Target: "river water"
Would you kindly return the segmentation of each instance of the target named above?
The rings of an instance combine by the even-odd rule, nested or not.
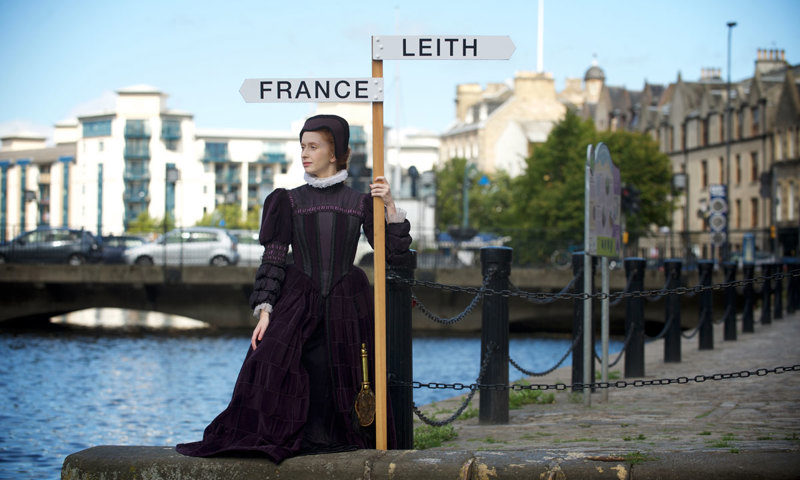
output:
[[[249,344],[249,333],[213,334],[197,328],[200,324],[191,320],[152,314],[113,311],[104,309],[77,313],[56,320],[60,325],[51,331],[0,332],[0,478],[59,478],[61,465],[68,454],[96,445],[168,445],[201,439],[204,427],[228,404],[235,379]],[[474,383],[479,371],[480,337],[414,337],[413,346],[414,379],[421,382]],[[553,365],[569,347],[570,340],[511,336],[510,356],[529,370],[544,370]],[[414,393],[415,404],[424,404],[450,397],[459,391],[418,389]],[[511,381],[523,376],[510,366]],[[611,352],[620,350],[621,343],[615,340],[611,345]],[[78,329],[64,325],[84,325]]]

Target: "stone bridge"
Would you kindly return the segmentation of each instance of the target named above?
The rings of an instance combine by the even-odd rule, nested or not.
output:
[[[202,321],[218,328],[246,328],[255,324],[248,303],[256,268],[238,267],[171,267],[126,265],[85,265],[81,266],[1,264],[0,269],[0,324],[28,325],[39,322],[47,322],[51,317],[88,308],[116,308],[151,311],[184,316]],[[572,301],[561,300],[545,305],[533,305],[520,298],[511,297],[510,308],[511,331],[571,331]],[[515,288],[531,292],[559,292],[570,282],[572,275],[570,270],[512,268],[511,280]],[[456,315],[468,305],[472,296],[464,293],[415,286],[414,292],[429,309],[443,317]],[[477,287],[482,281],[480,268],[448,269],[417,269],[415,278],[444,284]],[[412,326],[416,330],[480,331],[481,313],[478,308],[460,322],[448,328],[428,320],[418,309],[414,309]],[[651,322],[663,322],[663,303],[647,304],[646,318]],[[645,288],[656,289],[663,287],[663,273],[647,271]],[[625,308],[622,304],[612,310],[612,329],[620,332]],[[611,291],[625,289],[623,271],[612,271],[611,276]],[[692,314],[685,314],[686,323],[693,323]],[[372,279],[372,269],[365,269],[368,276]]]

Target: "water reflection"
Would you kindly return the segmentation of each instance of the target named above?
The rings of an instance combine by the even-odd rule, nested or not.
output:
[[[204,428],[228,403],[239,368],[249,346],[249,332],[220,333],[202,326],[202,322],[179,318],[158,318],[158,314],[97,309],[68,315],[56,321],[61,328],[29,332],[0,332],[0,478],[58,478],[63,459],[69,454],[95,445],[168,445],[201,439]],[[473,383],[479,369],[480,338],[475,337],[426,337],[413,339],[414,379],[422,382]],[[569,340],[511,337],[510,354],[528,369],[546,369],[560,358],[569,346]],[[451,396],[457,392],[419,389],[414,391],[415,403],[424,404]],[[513,379],[522,375],[510,369]],[[620,349],[617,341],[611,351]]]

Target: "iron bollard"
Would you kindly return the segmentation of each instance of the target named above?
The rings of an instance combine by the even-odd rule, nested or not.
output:
[[[787,263],[787,270],[790,275],[787,284],[787,313],[791,314],[795,312],[800,306],[798,302],[800,298],[798,298],[798,279],[793,275],[800,267],[800,266],[795,258],[791,258]]]
[[[774,302],[773,319],[783,319],[783,283],[781,277],[774,279]],[[784,266],[782,262],[778,262],[772,265],[772,274],[781,273],[784,271]]]
[[[407,384],[413,381],[412,358],[412,298],[411,287],[405,283],[389,280],[387,284],[387,369],[389,389],[388,393],[393,414],[397,449],[413,449],[413,391],[410,386],[392,385],[393,380]],[[412,250],[411,255],[403,259],[403,264],[389,265],[389,271],[396,276],[406,279],[413,279],[417,263],[416,252]]]
[[[698,341],[698,346],[699,350],[713,350],[713,344],[712,304],[712,290],[704,290],[700,299],[700,307]],[[707,260],[701,260],[697,262],[701,285],[705,287],[710,287],[712,283],[713,261]]]
[[[583,384],[583,325],[584,299],[575,299],[573,302],[573,324],[572,332],[573,336],[572,363],[572,384]],[[573,272],[575,279],[575,293],[583,293],[584,275],[584,252],[574,252],[572,258]],[[590,370],[590,378],[595,379],[595,362],[592,360]],[[595,263],[593,258],[591,275],[592,281],[592,290],[594,290],[594,273]],[[595,343],[594,328],[590,333],[593,347]],[[572,392],[583,392],[582,388],[573,388]]]
[[[629,345],[625,348],[625,378],[645,377],[644,346],[644,300],[640,297],[627,297],[625,311],[625,330],[626,338],[630,335]],[[644,275],[646,262],[643,258],[631,257],[624,260],[626,277],[631,278],[630,291],[639,292],[644,290]]]
[[[665,309],[666,311],[665,321],[666,331],[664,339],[664,362],[681,362],[681,351],[680,298],[676,293],[672,293],[667,296]],[[673,290],[679,287],[681,282],[681,268],[682,264],[681,260],[675,259],[669,259],[664,262],[665,275],[667,280],[667,290]]]
[[[755,266],[751,263],[745,263],[743,266],[743,276],[746,283],[744,289],[744,307],[742,325],[742,333],[754,333],[754,309],[755,295],[752,281],[754,277]]]
[[[724,322],[724,341],[733,341],[737,340],[736,311],[736,290],[734,286],[727,286],[725,293],[725,304],[726,306]],[[725,282],[730,284],[736,281],[737,265],[735,262],[725,262],[723,265],[725,276]]]
[[[771,298],[772,294],[771,289],[771,280],[768,278],[772,273],[772,264],[762,264],[762,269],[761,273],[762,277],[767,277],[767,278],[762,285],[762,299],[761,320],[761,324],[771,324],[772,319],[771,316]]]
[[[509,377],[509,320],[508,297],[494,294],[486,294],[483,299],[482,314],[481,361],[483,362],[491,348],[490,357],[482,383],[507,385]],[[508,290],[512,249],[507,247],[483,247],[481,251],[482,274],[485,279],[489,275],[487,287],[494,290]],[[479,424],[507,424],[509,419],[509,394],[507,389],[501,390],[483,390],[480,395]]]

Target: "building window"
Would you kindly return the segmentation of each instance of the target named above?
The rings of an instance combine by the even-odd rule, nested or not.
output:
[[[758,228],[758,198],[754,197],[751,200],[751,228]]]
[[[758,164],[758,152],[751,152],[751,182],[756,183],[758,180],[758,171],[759,173]]]
[[[736,199],[735,204],[735,226],[737,229],[741,229],[741,199]]]
[[[99,141],[98,146],[98,151],[100,152],[104,151],[104,143],[103,141]]]
[[[741,158],[740,154],[736,154],[735,160],[736,164],[736,181],[737,185],[741,184],[742,178],[741,162]]]
[[[742,139],[744,130],[743,131],[744,119],[744,110],[738,110],[736,118],[736,139]]]
[[[726,184],[725,178],[724,161],[725,160],[723,157],[719,157],[718,164],[719,177],[718,182],[720,184]]]
[[[751,131],[753,136],[760,134],[760,108],[757,106],[752,108],[752,116]]]
[[[164,142],[166,149],[170,151],[177,151],[181,137],[181,129],[180,120],[176,119],[163,119],[162,126],[161,137]]]
[[[719,116],[719,137],[721,143],[725,140],[725,118],[724,114],[721,113]]]
[[[111,119],[107,119],[103,120],[87,121],[83,122],[83,137],[90,137],[111,136]]]
[[[204,161],[209,162],[225,162],[230,160],[228,153],[228,144],[223,142],[205,142],[205,154]]]
[[[707,146],[708,144],[708,134],[709,136],[708,128],[709,120],[707,116],[706,118],[702,119],[700,126],[701,126],[701,146]]]
[[[701,188],[707,188],[708,184],[708,163],[706,160],[702,160],[701,163]]]

